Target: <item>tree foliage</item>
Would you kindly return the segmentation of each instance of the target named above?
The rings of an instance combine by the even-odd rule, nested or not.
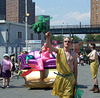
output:
[[[98,35],[95,37],[96,41],[100,41],[100,35]]]
[[[82,41],[82,39],[75,35],[72,36],[74,42],[81,41]]]
[[[60,35],[55,36],[51,34],[51,42],[53,40],[57,40],[58,44],[62,44],[64,36]],[[73,39],[74,42],[81,41],[82,41],[82,39],[75,35],[74,35],[70,38],[74,38]],[[44,38],[46,39],[45,35]]]
[[[85,41],[100,41],[100,35],[88,34],[86,34],[84,40]]]
[[[63,36],[61,35],[57,35],[59,36],[55,36],[55,40],[57,40],[58,44],[61,44],[63,40]]]

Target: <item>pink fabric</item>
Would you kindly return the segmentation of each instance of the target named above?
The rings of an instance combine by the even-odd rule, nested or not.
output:
[[[42,57],[41,55],[41,58],[37,59],[38,69],[40,70],[44,70],[43,62],[49,59],[50,59],[50,55],[49,48],[47,48],[47,51],[41,53]]]
[[[1,65],[2,67],[2,72],[4,72],[5,74],[6,70],[11,69],[11,68],[13,65],[10,60],[6,60],[4,58]]]

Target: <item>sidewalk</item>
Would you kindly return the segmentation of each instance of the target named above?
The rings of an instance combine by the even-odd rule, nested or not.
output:
[[[1,80],[4,78],[0,77],[0,81]]]
[[[13,76],[13,77],[17,77],[17,73],[16,72]],[[0,76],[0,80],[3,80],[2,76],[1,78]]]
[[[100,93],[94,93],[88,90],[91,89],[93,86],[93,80],[92,76],[90,72],[90,67],[88,64],[84,66],[79,65],[78,68],[78,83],[80,87],[81,90],[84,90],[84,92],[82,96],[82,98],[100,98]],[[99,66],[98,75],[98,82],[100,88],[100,68]]]

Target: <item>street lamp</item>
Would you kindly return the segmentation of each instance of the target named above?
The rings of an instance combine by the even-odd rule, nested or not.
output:
[[[26,51],[28,51],[28,47],[27,34],[27,18],[29,15],[29,13],[27,13],[27,0],[25,0],[25,27],[26,39]]]

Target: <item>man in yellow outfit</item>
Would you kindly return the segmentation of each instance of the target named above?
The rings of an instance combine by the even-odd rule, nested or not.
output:
[[[92,89],[89,90],[94,92],[92,93],[98,93],[99,92],[98,81],[97,77],[98,71],[98,58],[97,51],[95,49],[95,44],[93,43],[91,43],[90,46],[91,51],[88,55],[88,56],[90,60],[90,69],[92,76],[94,80],[94,85]]]
[[[52,46],[50,42],[50,34],[51,36],[50,32],[47,32],[46,35],[46,40],[48,47],[51,50],[57,53],[56,62],[56,67],[58,71],[59,72],[55,74],[57,74],[53,88],[52,95],[60,96],[58,97],[61,98],[74,98],[75,83],[76,85],[77,83],[77,58],[76,54],[72,49],[71,51],[72,45],[71,38],[69,37],[65,37],[63,41],[64,41],[63,45],[65,46],[63,48],[59,48],[59,49]]]

